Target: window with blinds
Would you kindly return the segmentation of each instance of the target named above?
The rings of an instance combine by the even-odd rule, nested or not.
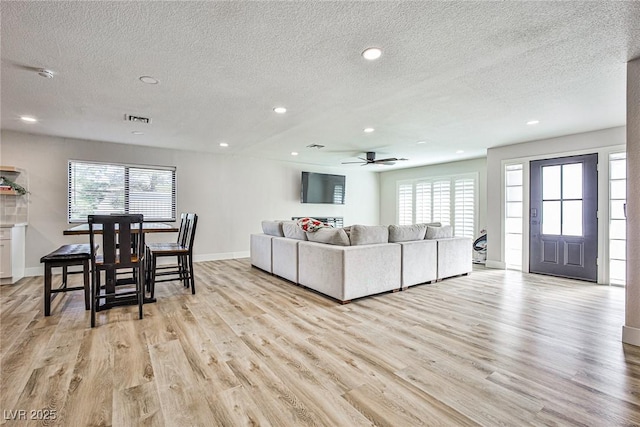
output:
[[[398,184],[398,224],[403,225],[418,223],[440,222],[444,225],[453,225],[455,236],[475,237],[476,209],[476,196],[477,176],[465,175],[433,179],[422,179],[409,182],[402,182]]]
[[[398,187],[398,225],[408,225],[413,223],[413,184],[399,184]]]
[[[125,165],[75,161],[69,161],[68,168],[68,219],[70,223],[87,221],[87,214],[109,214],[120,213],[143,214],[145,221],[175,221],[176,215],[176,180],[174,167],[151,167],[136,165]]]
[[[456,236],[473,238],[475,231],[475,181],[472,179],[456,179],[454,182],[455,193],[454,220],[454,228]]]

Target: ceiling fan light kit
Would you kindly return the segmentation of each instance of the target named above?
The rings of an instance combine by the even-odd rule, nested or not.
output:
[[[409,159],[403,158],[394,158],[396,157],[381,159],[376,159],[376,152],[366,152],[366,158],[358,157],[361,161],[355,162],[342,162],[342,164],[361,164],[361,166],[371,165],[369,164],[385,165],[389,166],[394,165],[398,161],[405,161]]]

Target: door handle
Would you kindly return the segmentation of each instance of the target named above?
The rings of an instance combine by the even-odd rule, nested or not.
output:
[[[531,211],[531,217],[533,218],[537,217],[537,210],[536,208],[532,208]]]

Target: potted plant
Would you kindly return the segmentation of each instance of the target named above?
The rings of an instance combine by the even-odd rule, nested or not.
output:
[[[2,188],[11,189],[15,191],[18,195],[24,195],[28,193],[29,193],[25,188],[4,176],[0,176],[0,189]]]

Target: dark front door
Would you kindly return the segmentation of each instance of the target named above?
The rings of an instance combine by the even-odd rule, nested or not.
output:
[[[597,279],[597,154],[584,155],[534,161],[530,165],[530,243],[529,268],[530,272],[594,281]]]

